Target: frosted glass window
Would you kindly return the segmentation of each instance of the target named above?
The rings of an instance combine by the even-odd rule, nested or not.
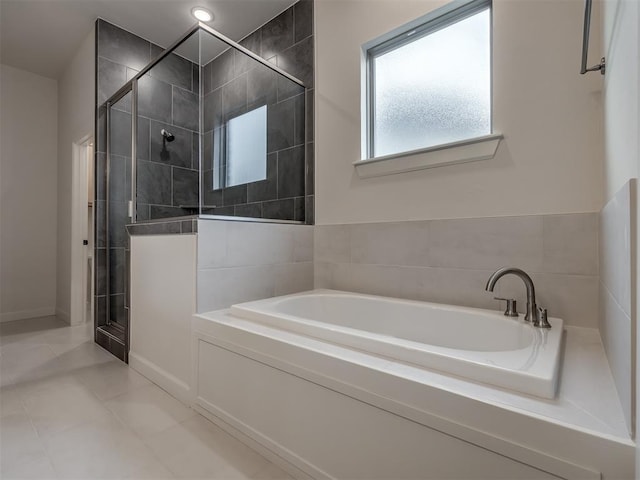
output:
[[[267,107],[263,106],[232,119],[227,123],[226,132],[226,187],[233,186],[266,179],[267,175],[266,169],[267,149]]]
[[[491,134],[491,20],[489,7],[485,5],[483,9],[447,25],[443,29],[439,26],[429,29],[429,21],[423,31],[410,31],[403,34],[401,39],[377,54],[373,48],[369,53],[370,95],[370,108],[369,157],[376,157],[416,150]]]

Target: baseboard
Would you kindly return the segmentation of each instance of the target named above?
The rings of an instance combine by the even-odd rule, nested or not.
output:
[[[190,387],[185,383],[148,360],[130,350],[129,355],[129,366],[185,404],[191,406],[193,400]]]
[[[71,323],[70,314],[61,310],[62,309],[56,308],[55,313],[56,317],[61,320],[70,325]]]
[[[0,323],[8,322],[25,319],[43,317],[48,316],[52,316],[56,315],[56,307],[46,307],[37,309],[29,310],[25,310],[13,312],[0,313]]]

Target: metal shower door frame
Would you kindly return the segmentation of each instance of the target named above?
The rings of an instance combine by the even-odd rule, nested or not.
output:
[[[137,115],[137,83],[129,82],[105,102],[106,112],[106,131],[105,135],[106,147],[106,166],[105,211],[105,272],[106,294],[106,324],[110,325],[112,321],[110,304],[111,290],[110,259],[111,261],[110,228],[110,199],[111,151],[111,108],[125,96],[132,92],[132,136],[131,147],[132,169],[132,173],[135,172],[136,141],[137,123],[137,118],[134,122],[134,110]],[[135,192],[132,176],[132,196]],[[126,282],[127,288],[125,291],[125,297],[128,292],[128,282]],[[130,207],[128,213],[132,213]]]

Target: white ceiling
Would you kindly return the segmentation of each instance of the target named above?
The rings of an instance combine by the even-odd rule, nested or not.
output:
[[[232,39],[238,40],[262,25],[293,4],[296,0],[0,0],[0,59],[2,63],[48,77],[58,78],[71,58],[93,27],[96,18],[100,17],[163,47],[170,45],[189,29],[197,21],[189,14],[193,6],[204,6],[216,15],[209,25]]]

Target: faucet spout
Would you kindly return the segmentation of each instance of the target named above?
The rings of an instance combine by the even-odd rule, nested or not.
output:
[[[545,328],[550,328],[550,325],[546,321],[546,317],[543,322],[536,304],[535,289],[532,279],[528,274],[519,268],[509,267],[504,267],[499,269],[491,275],[487,282],[485,289],[490,292],[493,292],[497,281],[504,276],[510,274],[517,276],[524,282],[526,288],[527,298],[527,307],[525,317],[525,321],[533,322],[534,326]]]

